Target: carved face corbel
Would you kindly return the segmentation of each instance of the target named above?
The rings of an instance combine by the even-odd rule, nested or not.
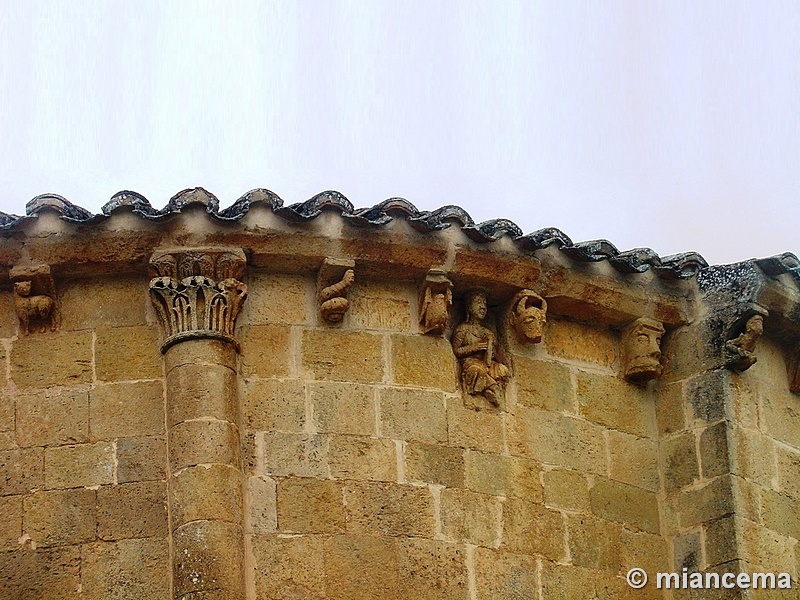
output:
[[[537,343],[541,342],[546,319],[547,303],[541,296],[531,290],[524,289],[517,293],[512,300],[510,306],[510,316],[512,326],[519,341],[523,343]]]
[[[419,310],[419,323],[424,334],[442,335],[446,327],[452,302],[452,284],[443,271],[433,269],[428,272],[420,293]]]
[[[622,340],[622,346],[623,374],[625,379],[633,383],[644,384],[653,379],[657,378],[662,374],[663,368],[660,361],[662,356],[660,345],[665,329],[659,321],[646,317],[642,317],[630,323],[623,333]]]
[[[347,298],[347,291],[354,281],[354,272],[355,262],[351,259],[340,259],[326,258],[320,268],[317,280],[317,295],[320,308],[320,316],[329,323],[338,323],[342,321],[345,314],[349,308],[349,302]]]

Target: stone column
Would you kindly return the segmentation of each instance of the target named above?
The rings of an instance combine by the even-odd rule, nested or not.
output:
[[[236,357],[238,345],[234,337],[235,320],[246,296],[246,285],[241,282],[247,265],[241,249],[205,248],[201,249],[157,252],[149,264],[156,277],[150,281],[151,298],[167,334],[160,350],[165,354],[166,374],[166,407],[168,436],[170,533],[174,600],[245,600],[242,472],[239,438]]]

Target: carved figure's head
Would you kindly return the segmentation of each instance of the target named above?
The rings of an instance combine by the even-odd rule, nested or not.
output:
[[[482,321],[486,317],[488,310],[488,305],[486,293],[481,290],[472,290],[465,295],[465,306],[468,319],[473,318]]]
[[[541,342],[543,331],[546,321],[547,302],[541,296],[530,290],[523,290],[515,296],[513,302],[513,313],[512,320],[514,329],[520,341],[524,343],[537,343]]]
[[[626,380],[642,384],[661,375],[663,370],[661,363],[662,355],[660,345],[665,330],[662,324],[656,320],[645,317],[641,317],[630,324],[623,334],[622,344],[623,354],[623,372]]]
[[[32,282],[28,280],[22,280],[14,283],[14,290],[17,295],[25,297],[29,296],[32,290]]]

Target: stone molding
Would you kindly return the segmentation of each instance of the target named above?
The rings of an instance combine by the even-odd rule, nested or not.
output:
[[[235,322],[247,294],[247,286],[240,280],[246,270],[246,259],[241,249],[200,248],[191,250],[161,251],[153,255],[149,265],[156,276],[149,283],[151,299],[165,331],[165,339],[161,347],[162,354],[171,346],[186,339],[211,338],[227,341],[239,348],[234,336]]]

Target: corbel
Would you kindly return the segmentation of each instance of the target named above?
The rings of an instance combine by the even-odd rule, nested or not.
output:
[[[330,323],[340,323],[350,306],[347,297],[348,288],[353,284],[355,278],[354,273],[355,261],[350,259],[325,258],[319,270],[317,280],[317,295],[321,318]]]
[[[55,331],[57,322],[57,298],[55,286],[50,266],[46,264],[16,266],[10,269],[9,275],[13,285],[14,307],[20,321],[21,331],[25,334],[36,332]]]
[[[740,318],[736,320],[728,330],[723,350],[726,368],[738,372],[742,372],[748,369],[757,362],[755,350],[757,343],[764,331],[764,320],[770,313],[764,308],[754,304],[753,307]]]
[[[444,334],[446,327],[453,298],[452,293],[453,284],[447,277],[444,271],[437,269],[430,269],[427,274],[420,291],[419,306],[419,322],[423,333],[440,336]]]
[[[514,332],[518,341],[524,344],[536,344],[541,342],[547,316],[547,301],[537,293],[529,289],[522,289],[515,294],[509,303],[506,311],[508,328]]]

